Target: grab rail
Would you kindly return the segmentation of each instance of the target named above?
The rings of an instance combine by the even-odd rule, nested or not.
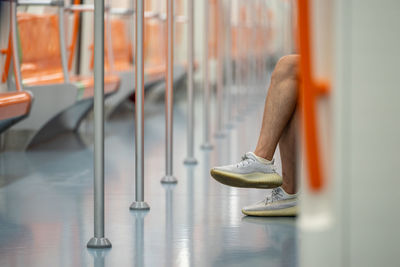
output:
[[[16,3],[15,2],[11,0],[10,3],[10,19],[11,27],[10,25],[11,33],[11,37],[12,47],[11,51],[13,63],[13,69],[15,78],[16,88],[19,91],[21,91],[23,87],[22,82],[21,72],[19,58],[18,50],[17,29],[17,1],[15,1]]]
[[[74,5],[66,6],[65,9],[66,11],[77,12],[94,12],[94,5],[92,4],[72,4]]]
[[[16,87],[17,91],[21,91],[21,84],[19,78],[20,77],[17,72],[17,69],[15,65],[14,45],[15,39],[13,35],[15,31],[14,28],[15,27],[14,23],[14,19],[15,19],[13,15],[14,9],[14,5],[12,0],[10,0],[10,23],[9,27],[10,29],[9,34],[8,45],[6,49],[4,49],[0,50],[1,54],[6,55],[6,58],[3,72],[2,77],[2,83],[4,83],[7,81],[9,73],[9,69],[11,64],[11,60],[13,60],[14,64],[13,68],[14,74],[16,81]]]
[[[80,22],[80,11],[74,11],[73,24],[73,30],[72,35],[71,42],[68,48],[69,53],[68,64],[68,70],[70,71],[73,69],[72,68],[76,46],[79,32]],[[80,0],[74,0],[74,4],[79,4],[80,2]]]
[[[21,6],[62,6],[64,5],[64,1],[62,0],[18,0],[18,5]]]
[[[2,74],[2,78],[1,82],[4,83],[6,82],[8,77],[10,65],[11,65],[12,51],[12,32],[10,27],[10,29],[8,43],[8,45],[6,49],[1,49],[0,53],[6,56],[5,64],[4,65],[4,69]]]
[[[130,16],[134,14],[136,12],[132,9],[124,8],[111,8],[110,10],[110,14],[114,15],[123,16]]]
[[[326,95],[330,89],[329,81],[324,81],[318,80],[314,77],[312,61],[312,55],[310,17],[310,5],[309,0],[298,0],[298,25],[299,29],[298,36],[300,55],[300,64],[301,88],[299,96],[303,114],[302,114],[304,134],[305,144],[305,149],[309,181],[311,190],[316,191],[320,191],[324,184],[324,178],[321,163],[319,140],[319,137],[317,133],[317,119],[316,102],[321,95]]]

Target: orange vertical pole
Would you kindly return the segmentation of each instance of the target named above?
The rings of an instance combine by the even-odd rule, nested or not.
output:
[[[319,95],[328,91],[327,83],[317,83],[313,78],[312,72],[313,70],[311,53],[312,53],[310,21],[310,7],[309,0],[298,0],[298,36],[300,56],[301,89],[299,94],[302,111],[302,117],[304,136],[306,158],[310,188],[314,191],[320,191],[324,184],[320,154],[319,139],[317,133],[316,102]]]

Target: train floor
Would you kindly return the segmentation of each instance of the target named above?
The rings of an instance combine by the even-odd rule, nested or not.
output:
[[[298,258],[296,222],[294,218],[257,218],[244,216],[241,212],[242,207],[265,198],[266,190],[230,188],[214,181],[208,173],[211,166],[239,161],[243,153],[254,149],[261,121],[262,107],[261,102],[247,111],[240,121],[236,121],[224,138],[215,138],[212,134],[213,151],[200,150],[202,135],[202,116],[200,99],[195,105],[196,116],[195,155],[200,163],[192,167],[182,165],[186,154],[186,107],[182,97],[177,97],[174,113],[174,174],[179,181],[177,185],[162,186],[160,182],[165,170],[165,154],[164,105],[146,103],[145,120],[145,199],[152,208],[148,213],[130,212],[129,207],[134,199],[134,124],[132,111],[123,110],[106,123],[105,156],[105,174],[106,197],[105,228],[106,236],[113,243],[110,250],[91,250],[86,248],[86,244],[93,235],[93,145],[90,134],[92,127],[88,122],[81,134],[68,134],[26,152],[7,151],[0,154],[0,267],[35,266],[152,266],[232,266],[297,266]],[[215,101],[211,113],[215,114]]]

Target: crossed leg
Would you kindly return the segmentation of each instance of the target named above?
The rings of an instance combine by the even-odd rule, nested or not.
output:
[[[261,131],[256,148],[254,152],[247,152],[239,163],[225,166],[219,166],[212,168],[210,172],[212,177],[217,181],[223,184],[230,186],[249,188],[274,188],[267,195],[265,199],[252,205],[244,207],[242,211],[245,215],[256,216],[297,216],[297,190],[296,163],[297,116],[298,82],[298,68],[299,56],[295,55],[290,55],[282,58],[278,62],[272,75],[269,91],[266,99]],[[279,143],[282,162],[282,177],[276,173],[275,167],[272,158]]]
[[[282,164],[283,182],[282,187],[287,193],[292,194],[296,193],[297,188],[296,169],[296,145],[297,125],[296,127],[297,118],[298,80],[298,67],[299,55],[288,55],[280,59],[277,64],[271,78],[271,82],[265,104],[261,131],[256,148],[254,153],[258,156],[268,160],[272,160],[276,148],[279,142]]]

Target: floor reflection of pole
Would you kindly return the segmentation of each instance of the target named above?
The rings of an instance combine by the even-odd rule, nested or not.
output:
[[[229,162],[234,162],[234,159],[232,158],[233,154],[231,152],[231,145],[232,133],[230,133],[232,132],[228,133],[227,137],[225,149],[224,148],[225,153],[224,157],[226,160],[226,162],[231,163]]]
[[[203,193],[202,191],[203,201],[200,203],[199,208],[203,213],[201,217],[203,220],[200,230],[203,237],[203,242],[201,242],[200,247],[203,250],[202,255],[207,255],[208,250],[209,238],[210,235],[208,226],[210,221],[214,216],[210,216],[210,210],[209,201],[210,203],[209,195],[210,167],[210,151],[203,151],[203,179],[199,179],[203,185]],[[214,160],[213,163],[214,165]]]
[[[216,139],[215,143],[216,149],[214,155],[215,159],[212,163],[218,166],[229,164],[229,162],[227,162],[225,157],[224,157],[226,153],[227,139],[225,138],[221,139],[220,137],[220,139]],[[226,134],[229,135],[229,134],[230,133]]]
[[[103,267],[105,266],[105,262],[106,252],[103,250],[91,250],[90,253],[92,255],[94,264],[92,265],[95,267]]]
[[[189,197],[188,198],[187,207],[188,235],[187,239],[189,243],[188,246],[188,260],[189,266],[193,266],[194,264],[194,227],[195,217],[194,219],[195,213],[195,205],[194,201],[195,197],[194,186],[194,167],[188,167],[187,170],[187,192]]]
[[[166,266],[168,267],[173,266],[173,248],[174,250],[173,241],[174,232],[173,225],[173,191],[176,185],[174,184],[162,184],[165,189],[165,195],[166,199],[165,200],[166,206],[165,213],[166,211],[165,228],[165,232],[166,252]]]
[[[193,266],[194,264],[194,227],[195,217],[194,219],[195,214],[194,210],[195,208],[194,197],[195,199],[194,184],[194,167],[192,166],[188,166],[187,171],[187,187],[188,199],[186,208],[187,210],[187,235],[186,239],[188,240],[188,248],[187,246],[188,253],[188,257],[187,262],[188,260],[188,266]]]
[[[138,211],[134,213],[135,215],[135,255],[135,266],[141,267],[144,266],[144,219],[145,217],[148,213],[148,211],[142,210],[143,211]]]
[[[203,182],[203,188],[204,190],[203,195],[206,196],[208,196],[209,187],[210,173],[210,152],[206,151],[205,151],[203,155],[203,162],[204,166],[203,173],[204,177]],[[205,201],[204,204],[203,209],[206,214],[204,217],[205,218],[207,217],[208,209],[208,202],[209,198],[207,197],[205,197],[204,200]]]

